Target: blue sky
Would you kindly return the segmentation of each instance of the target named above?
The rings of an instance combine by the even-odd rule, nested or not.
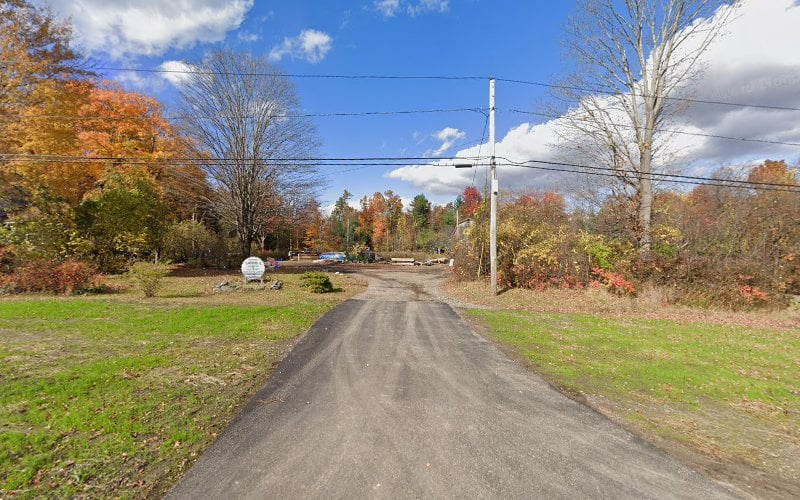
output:
[[[564,72],[561,29],[574,7],[574,1],[502,0],[361,0],[357,1],[165,0],[48,0],[54,13],[72,19],[78,44],[101,67],[150,69],[199,60],[210,47],[225,46],[271,57],[284,72],[297,74],[492,76],[549,83]],[[705,76],[697,83],[696,97],[724,94],[738,102],[774,102],[788,106],[800,106],[800,92],[796,84],[800,69],[799,43],[800,7],[794,0],[747,0],[728,33],[710,52]],[[476,154],[486,117],[474,112],[316,118],[324,157],[413,156]],[[471,108],[488,106],[488,81],[444,81],[296,79],[304,110],[316,113]],[[320,199],[330,205],[346,188],[357,198],[390,188],[408,200],[421,191],[436,202],[445,203],[474,181],[482,187],[484,173],[426,165],[401,169],[377,166],[338,174],[348,167],[325,167],[330,182]],[[502,111],[506,109],[534,110],[548,97],[545,88],[499,82],[497,90],[499,149],[508,155],[548,157],[552,133],[549,121]],[[742,114],[720,109],[699,109],[688,113],[680,125],[702,132],[800,142],[799,114]],[[702,169],[734,161],[748,161],[769,157],[798,161],[798,147],[762,147],[749,143],[737,149],[726,143],[687,136],[684,147],[694,152],[687,168]],[[127,88],[155,95],[170,109],[176,95],[166,75],[156,73],[107,71],[107,76],[123,81]],[[501,180],[516,187],[558,190],[565,179],[527,171],[501,172]]]

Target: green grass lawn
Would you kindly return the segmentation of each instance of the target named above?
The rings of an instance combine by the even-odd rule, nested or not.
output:
[[[470,310],[466,314],[481,319],[495,338],[527,358],[540,373],[567,392],[585,397],[590,403],[638,428],[670,441],[677,441],[718,461],[743,461],[772,476],[800,484],[800,374],[800,329],[772,329],[628,318],[604,318],[591,315],[508,311]]]
[[[249,291],[220,295],[209,295],[210,287],[223,278],[170,278],[160,298],[142,300],[133,290],[108,296],[59,298],[37,296],[0,299],[0,496],[47,497],[140,497],[162,494],[226,425],[244,401],[262,386],[273,364],[284,354],[292,340],[335,304],[361,288],[344,277],[335,277],[335,284],[344,292],[316,296],[299,289],[297,276],[281,276],[286,284],[283,291]]]

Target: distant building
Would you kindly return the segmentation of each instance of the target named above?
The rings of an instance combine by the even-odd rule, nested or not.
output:
[[[473,226],[473,222],[471,218],[466,218],[458,223],[455,229],[453,237],[456,240],[462,240],[466,238],[465,231]]]

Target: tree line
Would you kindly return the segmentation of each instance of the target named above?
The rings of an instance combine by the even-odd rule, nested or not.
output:
[[[470,186],[452,202],[442,205],[434,205],[422,194],[417,194],[406,208],[401,197],[390,190],[363,197],[359,201],[359,208],[349,205],[353,195],[346,191],[338,198],[329,216],[320,213],[306,228],[302,243],[306,249],[314,251],[333,250],[345,251],[355,259],[366,258],[368,252],[388,254],[392,253],[424,252],[429,254],[448,253],[452,248],[454,231],[459,221],[472,217],[483,197],[477,188]]]
[[[302,159],[314,156],[319,143],[313,124],[299,116],[300,102],[292,83],[262,58],[219,49],[192,65],[179,83],[180,106],[173,117],[166,116],[163,107],[152,97],[123,89],[119,83],[98,78],[73,46],[71,26],[25,0],[0,1],[0,144],[0,245],[7,270],[15,262],[78,260],[88,262],[103,271],[121,271],[134,259],[203,259],[218,265],[250,253],[256,248],[286,248],[298,219],[316,205],[315,197],[320,184],[317,168]]]
[[[621,295],[635,295],[645,287],[660,294],[665,302],[705,307],[746,308],[787,305],[792,296],[800,296],[800,214],[797,191],[749,189],[721,184],[699,185],[687,192],[678,192],[661,187],[654,191],[651,250],[642,254],[640,247],[639,201],[635,195],[613,194],[606,197],[599,206],[591,208],[570,207],[563,195],[550,192],[502,193],[498,219],[498,273],[501,286],[545,290],[552,288],[580,289],[591,286],[601,286]],[[455,248],[456,275],[463,279],[473,279],[487,275],[489,263],[488,206],[483,202],[476,211],[472,226]],[[786,161],[767,161],[749,168],[721,168],[713,176],[721,181],[742,181],[800,186],[800,176]]]

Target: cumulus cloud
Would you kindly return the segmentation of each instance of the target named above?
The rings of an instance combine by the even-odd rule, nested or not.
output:
[[[702,61],[705,71],[695,86],[684,91],[682,97],[739,103],[754,103],[778,107],[800,108],[800,88],[796,85],[800,74],[800,53],[794,48],[800,45],[800,4],[794,0],[750,0],[742,3],[726,34],[718,39],[705,54]],[[708,104],[694,104],[680,117],[676,128],[700,130],[704,134],[800,143],[800,112]],[[800,155],[800,148],[766,143],[696,137],[681,140],[694,143],[693,156],[699,161],[719,164],[769,156],[796,160]]]
[[[447,127],[433,134],[433,137],[441,142],[439,148],[432,152],[432,156],[440,156],[451,148],[455,142],[463,139],[466,137],[466,133],[455,128]]]
[[[161,91],[164,87],[164,80],[157,75],[149,74],[144,74],[134,71],[122,71],[116,73],[114,79],[126,87],[139,90],[152,91]]]
[[[317,63],[323,60],[331,49],[333,40],[330,35],[324,32],[311,29],[308,29],[301,32],[297,37],[289,38],[284,38],[282,43],[272,48],[269,54],[269,59],[273,61],[279,61],[287,56],[298,59],[304,59],[311,63]]]
[[[373,9],[381,14],[385,17],[393,17],[399,13],[404,13],[413,17],[419,15],[431,12],[436,12],[443,13],[449,11],[449,0],[420,0],[416,1],[394,0],[375,0],[373,3]]]
[[[718,38],[701,59],[702,73],[677,95],[687,99],[757,104],[800,109],[800,88],[796,83],[800,75],[800,29],[800,2],[793,0],[745,0],[722,36]],[[800,111],[701,103],[688,103],[688,107],[668,127],[679,132],[670,137],[671,162],[694,175],[707,175],[719,166],[747,164],[764,158],[785,159],[792,163],[800,162]],[[559,148],[561,120],[555,119],[538,125],[524,123],[512,128],[497,145],[497,155],[516,161],[530,160],[561,161],[564,153]],[[387,177],[408,182],[417,188],[443,195],[457,195],[473,180],[473,170],[425,165],[400,167],[388,173]],[[575,175],[513,167],[499,166],[500,186],[544,190],[560,190],[576,181]],[[478,146],[456,152],[456,156],[476,156]],[[796,144],[775,145],[775,141]],[[738,138],[756,139],[752,141],[734,140]],[[714,136],[733,137],[733,141]],[[486,157],[487,144],[481,150]]]
[[[158,69],[162,71],[162,76],[168,81],[175,86],[180,86],[192,78],[190,72],[197,69],[193,66],[181,61],[170,60],[164,62],[159,65]]]
[[[59,15],[72,20],[78,45],[89,53],[104,53],[115,59],[134,56],[153,56],[162,54],[169,49],[186,49],[198,43],[222,41],[228,31],[237,29],[252,6],[255,0],[186,0],[174,1],[152,0],[116,0],[112,2],[105,0],[49,0],[48,5]]]
[[[435,195],[444,196],[456,196],[475,179],[484,179],[487,165],[479,165],[473,168],[480,169],[477,173],[472,169],[455,169],[452,161],[443,161],[433,165],[414,165],[398,168],[388,173],[386,177],[408,182],[416,188]],[[537,125],[524,123],[510,130],[506,136],[496,144],[496,154],[501,164],[506,160],[521,161],[533,158],[553,161],[557,160],[557,151],[552,147],[557,139],[557,120]],[[499,168],[501,185],[518,187],[536,185],[537,189],[556,190],[562,186],[565,181],[561,176],[544,173],[526,168],[503,166]],[[455,156],[466,158],[482,156],[485,160],[489,145],[483,144],[460,150]]]

